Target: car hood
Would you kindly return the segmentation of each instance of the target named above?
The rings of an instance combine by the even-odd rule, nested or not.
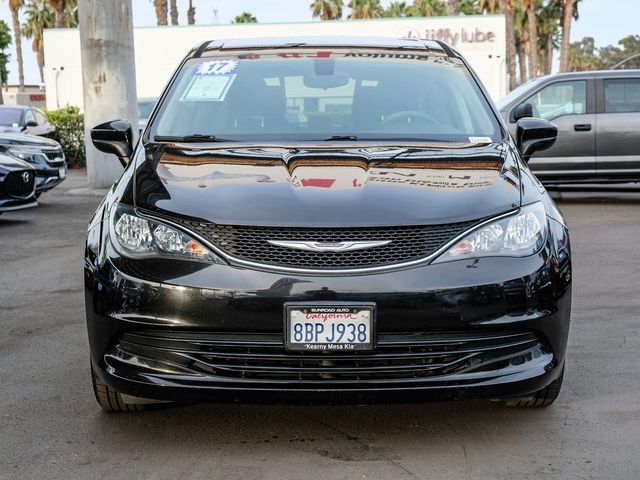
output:
[[[148,144],[135,175],[135,206],[164,214],[195,218],[221,224],[334,227],[438,224],[482,218],[510,210],[520,205],[520,183],[517,165],[505,143],[494,143],[486,145],[443,145],[406,147],[380,146],[355,148],[289,147],[207,147],[197,144],[181,145]]]
[[[14,133],[5,133],[0,133],[0,144],[5,145],[11,145],[15,146],[19,145],[41,147],[59,147],[59,143],[54,140],[44,137],[26,134]]]

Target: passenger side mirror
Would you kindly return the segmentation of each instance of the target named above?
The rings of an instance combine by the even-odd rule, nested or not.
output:
[[[36,121],[30,120],[25,123],[25,128],[30,128],[39,126],[38,125],[38,123]]]
[[[516,140],[518,148],[524,161],[528,162],[534,152],[550,148],[556,142],[558,129],[556,125],[546,120],[535,118],[523,118],[518,121],[516,125]]]
[[[512,121],[517,122],[523,118],[533,117],[533,107],[531,103],[522,103],[515,108],[512,113]]]
[[[98,125],[91,130],[91,137],[94,147],[102,152],[116,155],[123,166],[126,167],[133,152],[133,134],[131,124],[125,120],[115,120]]]

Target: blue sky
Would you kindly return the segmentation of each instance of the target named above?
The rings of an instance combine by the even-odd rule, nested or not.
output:
[[[640,0],[582,0],[579,5],[580,19],[573,24],[571,35],[573,41],[588,35],[594,37],[598,46],[614,44],[621,38],[630,34],[640,34]],[[312,19],[309,7],[311,0],[193,0],[196,10],[196,24],[229,23],[234,16],[244,11],[250,11],[262,22],[277,22],[308,21]],[[155,14],[151,0],[132,0],[134,11],[134,26],[155,26]],[[39,80],[35,56],[32,51],[30,41],[23,41],[23,54],[25,58],[25,83],[37,83]],[[11,56],[9,83],[17,83],[17,77],[15,59],[15,52],[12,46],[9,52]],[[1,0],[0,7],[0,17],[11,26],[11,19],[7,1]],[[178,0],[180,15],[180,23],[186,23],[187,0]],[[390,0],[382,0],[383,5],[387,5]]]

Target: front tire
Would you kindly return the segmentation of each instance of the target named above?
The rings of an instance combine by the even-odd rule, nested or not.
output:
[[[121,393],[109,387],[98,379],[92,367],[91,369],[92,383],[95,397],[102,409],[108,412],[139,412],[145,410],[145,404],[131,403],[126,402]]]
[[[558,378],[552,382],[546,387],[533,393],[530,396],[526,397],[511,399],[506,401],[505,405],[509,407],[524,408],[536,408],[549,406],[558,398],[562,385],[564,373],[564,365]]]

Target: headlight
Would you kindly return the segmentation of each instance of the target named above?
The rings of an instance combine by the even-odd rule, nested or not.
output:
[[[20,147],[10,148],[9,153],[14,157],[26,161],[30,163],[38,163],[38,156],[44,155],[42,151],[38,148]]]
[[[184,233],[159,221],[148,219],[137,215],[134,208],[119,204],[112,209],[110,221],[110,235],[115,246],[123,255],[131,257],[149,257],[153,256],[166,257],[172,257],[214,263],[224,263],[220,258],[212,253],[200,243]]]
[[[547,235],[547,222],[544,207],[539,201],[520,209],[518,213],[481,226],[472,231],[436,259],[433,263],[462,259],[491,256],[507,256],[522,257],[534,254],[543,246]]]

